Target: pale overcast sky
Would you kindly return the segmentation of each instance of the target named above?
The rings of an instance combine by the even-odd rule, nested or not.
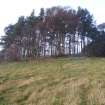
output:
[[[8,26],[10,24],[14,24],[17,20],[19,16],[24,16],[22,15],[26,16],[30,15],[30,14],[34,8],[37,13],[38,13],[39,9],[42,7],[46,8],[48,7],[60,5],[63,6],[69,6],[75,9],[79,6],[84,7],[82,8],[87,8],[94,16],[94,17],[97,22],[97,24],[99,24],[103,22],[105,22],[105,0],[0,0],[0,36],[5,34],[3,33],[4,27]]]

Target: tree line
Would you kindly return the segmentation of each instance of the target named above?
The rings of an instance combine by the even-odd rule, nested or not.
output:
[[[35,58],[51,56],[71,56],[105,56],[105,31],[104,33],[105,24],[101,24],[98,26],[96,25],[92,14],[86,9],[84,9],[80,7],[79,6],[77,10],[75,10],[69,7],[64,7],[56,6],[58,7],[53,7],[45,9],[43,8],[40,9],[40,12],[38,16],[35,15],[35,11],[33,10],[31,14],[27,17],[21,16],[16,23],[8,26],[4,29],[6,35],[2,36],[0,43],[2,47],[3,45],[3,49],[0,53],[4,60],[5,59],[18,60],[30,58]]]

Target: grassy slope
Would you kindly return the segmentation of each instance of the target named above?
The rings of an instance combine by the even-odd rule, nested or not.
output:
[[[79,58],[81,59],[75,58],[61,58],[57,59],[48,59],[41,61],[40,60],[36,62],[35,61],[11,63],[4,63],[0,65],[0,105],[105,105],[105,59],[103,58]]]

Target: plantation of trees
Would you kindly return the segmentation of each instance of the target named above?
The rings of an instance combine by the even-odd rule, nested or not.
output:
[[[30,58],[48,57],[53,56],[51,57],[64,56],[105,56],[105,33],[104,28],[105,30],[105,25],[104,23],[97,26],[95,22],[93,17],[87,9],[84,9],[80,7],[79,6],[77,11],[71,8],[67,7],[63,7],[57,6],[59,7],[54,7],[46,9],[42,8],[41,7],[40,12],[38,16],[36,16],[34,10],[32,12],[29,17],[20,16],[16,24],[11,25],[7,26],[4,30],[6,35],[2,36],[0,44],[3,46],[3,49],[0,54],[1,54],[2,58],[8,60],[8,59],[13,60],[18,60]]]

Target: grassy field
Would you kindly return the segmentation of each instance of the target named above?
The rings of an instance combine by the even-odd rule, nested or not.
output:
[[[60,58],[56,59],[49,59],[34,61],[23,62],[5,63],[0,64],[0,105],[105,105],[105,59],[103,58]]]

